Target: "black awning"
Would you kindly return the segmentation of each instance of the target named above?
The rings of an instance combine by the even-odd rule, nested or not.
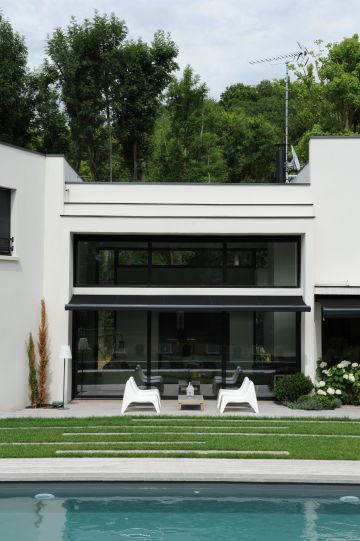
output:
[[[321,304],[322,308],[323,317],[330,317],[334,318],[337,317],[360,317],[360,296],[317,296],[316,300]]]
[[[275,311],[288,312],[303,312],[310,311],[310,306],[306,306],[301,296],[262,296],[186,295],[73,295],[69,303],[65,305],[65,310],[135,310],[158,311],[171,311],[175,310],[192,311],[264,311],[271,312]]]

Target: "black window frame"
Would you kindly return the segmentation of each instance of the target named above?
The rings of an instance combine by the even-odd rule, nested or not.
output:
[[[94,287],[98,288],[113,287],[134,287],[145,288],[152,287],[175,288],[187,288],[191,287],[202,288],[212,288],[216,287],[227,288],[236,288],[240,289],[249,288],[257,289],[262,288],[277,289],[281,288],[298,289],[301,285],[301,235],[171,235],[145,235],[75,234],[73,238],[73,287]],[[121,242],[147,243],[148,263],[143,267],[147,269],[147,278],[146,283],[130,284],[115,283],[111,285],[93,284],[79,284],[77,277],[78,253],[79,255],[78,245],[81,241],[86,242],[96,241],[111,242]],[[228,248],[227,243],[240,242],[244,244],[279,242],[287,243],[292,242],[296,243],[296,285],[240,285],[227,282],[228,270],[235,267],[227,264],[228,252],[235,251],[233,247]],[[206,243],[216,243],[222,246],[216,250],[222,251],[222,264],[208,268],[222,269],[222,281],[218,283],[200,284],[165,284],[154,283],[152,277],[152,268],[157,266],[152,264],[152,254],[156,249],[152,245],[159,242],[204,243],[206,249]],[[251,269],[256,270],[256,254],[259,248],[248,247],[245,251],[252,251],[253,263]],[[116,270],[117,254],[114,254],[114,281],[116,283]],[[137,250],[136,246],[126,249]],[[119,248],[113,247],[114,251],[118,252]]]
[[[275,370],[275,375],[284,375],[296,373],[301,371],[302,338],[301,312],[296,312],[295,321],[295,362],[282,363],[275,359],[272,360],[271,365],[256,360],[256,354],[254,349],[252,364],[255,375],[257,369],[270,368]],[[72,398],[80,399],[113,398],[119,398],[117,391],[110,395],[105,393],[101,394],[93,393],[83,397],[78,391],[78,386],[81,385],[78,368],[81,361],[77,345],[78,333],[80,326],[81,315],[88,310],[73,311],[72,332],[72,349],[73,353],[72,372]],[[233,371],[235,362],[230,360],[230,333],[229,312],[221,310],[213,312],[222,315],[222,338],[220,346],[222,387],[226,389],[226,375],[229,370]],[[151,383],[150,379],[153,374],[153,363],[158,361],[152,347],[152,324],[151,311],[144,309],[143,312],[146,313],[147,324],[146,337],[146,354],[145,358],[148,380],[147,387],[151,388]],[[257,314],[262,314],[261,310],[252,312],[254,329],[253,338],[253,346],[257,346],[258,340],[256,330],[256,320]],[[96,331],[98,331],[99,325],[99,313],[104,310],[97,310],[93,312]],[[115,324],[116,310],[105,309],[104,311],[111,313]],[[167,398],[174,399],[173,395]],[[98,341],[95,346],[98,347]],[[215,395],[212,399],[216,399]]]
[[[13,243],[14,239],[11,235],[11,189],[3,187],[0,187],[0,255],[11,256],[13,251]]]

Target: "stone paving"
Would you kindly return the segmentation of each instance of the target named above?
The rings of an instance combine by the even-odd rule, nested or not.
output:
[[[194,482],[246,482],[309,483],[360,484],[360,461],[327,461],[276,459],[218,459],[208,458],[204,459],[170,458],[69,458],[33,459],[0,459],[0,482],[15,481],[130,481],[164,482],[173,481]]]
[[[120,415],[121,405],[121,400],[74,400],[63,409],[25,409],[14,411],[0,411],[0,418],[28,417],[41,418],[53,417],[58,418],[75,417],[79,418],[88,417],[115,416]],[[339,418],[346,417],[350,419],[360,419],[360,407],[354,406],[343,406],[335,410],[317,411],[293,410],[272,401],[259,401],[259,417],[300,417]],[[252,410],[247,407],[240,406],[227,408],[224,414],[220,414],[216,406],[216,400],[206,400],[204,412],[196,407],[183,409],[180,411],[176,409],[177,400],[163,400],[160,415],[167,416],[197,416],[201,417],[212,416],[232,416],[237,415],[254,417],[258,417]],[[142,405],[130,407],[127,411],[125,415],[157,415],[152,406]]]

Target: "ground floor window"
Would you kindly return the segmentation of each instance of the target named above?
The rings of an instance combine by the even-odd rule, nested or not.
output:
[[[333,317],[324,319],[322,329],[322,356],[326,361],[334,364],[342,360],[348,360],[354,362],[358,362],[360,357],[360,318],[354,317],[344,317],[342,318]]]
[[[163,397],[173,397],[183,393],[189,378],[193,381],[196,391],[207,397],[216,396],[219,387],[226,384],[240,366],[241,372],[231,385],[240,385],[243,375],[248,375],[265,395],[276,374],[292,373],[300,370],[300,314],[291,312],[209,312],[180,311],[166,312],[125,310],[109,311],[89,311],[74,311],[73,328],[73,395],[79,397],[117,397],[122,396],[126,380],[133,375],[140,386],[149,386],[151,376],[161,376],[161,383],[157,384]]]

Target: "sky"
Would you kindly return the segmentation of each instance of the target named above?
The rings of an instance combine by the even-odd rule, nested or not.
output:
[[[284,65],[268,64],[249,65],[250,60],[278,55],[298,50],[297,41],[312,49],[315,41],[320,38],[326,43],[339,41],[359,31],[360,13],[360,0],[251,0],[34,0],[0,0],[0,8],[15,30],[24,35],[29,52],[29,63],[31,67],[38,67],[43,60],[46,37],[57,27],[66,27],[72,14],[80,21],[93,15],[95,8],[100,14],[113,12],[128,25],[130,38],[151,41],[154,32],[159,29],[169,32],[179,48],[178,62],[181,70],[189,63],[209,88],[211,97],[217,98],[227,86],[238,83],[255,84],[264,79],[281,78],[284,74]]]

